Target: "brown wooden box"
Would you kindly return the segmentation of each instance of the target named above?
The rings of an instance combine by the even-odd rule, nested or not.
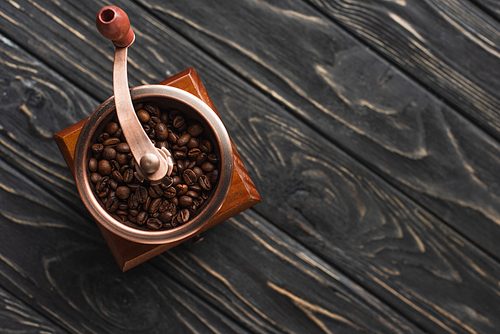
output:
[[[235,160],[233,178],[230,190],[226,200],[221,208],[216,215],[200,232],[203,232],[227,219],[260,202],[261,198],[250,177],[238,153],[233,144],[233,152]],[[97,224],[119,266],[122,271],[126,271],[179,244],[190,238],[187,238],[177,242],[158,245],[139,244],[122,238],[110,232],[99,224]],[[159,83],[160,84],[176,87],[184,90],[200,98],[206,103],[215,111],[216,110],[197,73],[192,67]],[[85,119],[59,132],[55,135],[55,139],[63,156],[71,171],[74,175],[74,151],[79,134],[87,119]]]

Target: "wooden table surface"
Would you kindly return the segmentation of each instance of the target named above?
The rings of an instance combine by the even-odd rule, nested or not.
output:
[[[277,0],[205,1],[117,0],[112,3],[98,0],[1,0],[0,9],[0,333],[500,333],[500,4],[493,0]],[[99,34],[94,23],[97,10],[108,4],[118,5],[128,13],[137,38],[129,53],[129,77],[131,86],[158,82],[191,66],[197,70],[264,201],[204,233],[201,244],[188,242],[122,274],[96,226],[80,200],[73,179],[52,137],[55,133],[84,118],[112,94],[113,45]]]

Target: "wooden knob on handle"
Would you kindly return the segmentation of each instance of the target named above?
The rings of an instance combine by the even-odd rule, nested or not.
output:
[[[96,17],[96,26],[100,33],[106,38],[111,40],[116,47],[128,47],[134,42],[135,36],[133,31],[130,27],[130,22],[128,16],[121,8],[114,6],[106,6],[100,9]]]

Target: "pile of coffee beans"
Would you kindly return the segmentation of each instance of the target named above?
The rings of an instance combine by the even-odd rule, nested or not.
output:
[[[178,110],[161,110],[155,103],[140,103],[134,107],[144,130],[156,147],[169,149],[175,162],[172,174],[160,181],[154,182],[143,179],[136,169],[136,162],[132,155],[118,122],[116,116],[105,126],[104,131],[97,136],[97,140],[91,147],[91,155],[88,166],[96,193],[107,211],[118,216],[123,221],[129,221],[139,225],[145,225],[152,230],[169,229],[186,223],[195,216],[197,211],[210,196],[210,191],[214,189],[219,176],[219,157],[215,152],[213,142],[206,137],[204,126],[199,122],[188,119]]]

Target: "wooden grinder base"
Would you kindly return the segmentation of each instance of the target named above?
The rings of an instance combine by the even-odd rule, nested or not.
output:
[[[261,198],[250,177],[238,153],[233,144],[233,153],[235,162],[232,183],[229,193],[225,202],[214,218],[209,221],[200,232],[201,233],[248,208],[260,202]],[[189,238],[177,242],[158,245],[151,245],[136,243],[122,238],[110,232],[98,223],[99,228],[119,266],[122,271],[128,270],[185,241]],[[192,67],[159,83],[179,88],[184,90],[200,98],[215,111],[216,110],[197,73]],[[87,119],[85,119],[57,133],[55,139],[63,156],[71,171],[74,175],[74,151],[79,134]]]

